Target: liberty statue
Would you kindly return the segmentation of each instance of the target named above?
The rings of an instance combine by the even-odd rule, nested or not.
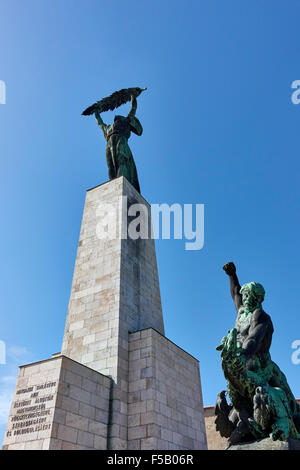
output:
[[[128,140],[132,132],[139,136],[142,134],[143,130],[141,123],[135,115],[137,107],[137,96],[146,89],[136,88],[131,88],[118,91],[96,103],[85,110],[82,114],[87,115],[94,114],[98,124],[102,131],[107,142],[106,151],[106,160],[108,168],[109,179],[111,180],[120,176],[124,176],[132,184],[136,190],[140,193],[140,187],[136,167],[131,150],[128,144]],[[131,108],[127,116],[116,115],[113,124],[105,124],[102,119],[100,113],[105,111],[112,110],[128,101],[131,101]]]

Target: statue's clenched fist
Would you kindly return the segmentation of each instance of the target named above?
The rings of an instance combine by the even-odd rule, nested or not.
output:
[[[223,266],[223,270],[225,271],[228,276],[232,275],[236,273],[236,268],[233,262],[229,262],[227,263]]]

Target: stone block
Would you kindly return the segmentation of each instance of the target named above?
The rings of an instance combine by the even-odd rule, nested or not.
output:
[[[205,435],[199,431],[204,428],[204,419],[200,378],[198,361],[152,328],[140,331],[140,336],[136,332],[129,335],[129,377],[134,380],[129,384],[128,401],[128,408],[129,416],[134,414],[134,418],[128,418],[128,447],[131,441],[141,440],[141,449],[154,449],[158,448],[162,450],[177,449],[207,449]],[[147,358],[141,358],[146,345],[147,351]],[[144,426],[146,426],[146,436],[144,436]],[[140,426],[133,425],[140,422]]]
[[[243,450],[247,451],[252,450],[263,450],[261,451],[269,450],[267,451],[274,450],[278,451],[283,450],[300,450],[300,440],[289,439],[286,441],[282,441],[278,440],[274,441],[268,437],[264,439],[252,442],[248,442],[232,445],[228,450],[232,451],[236,450],[240,451]]]
[[[101,397],[101,391],[106,397],[109,392],[110,379],[106,377],[99,378],[99,373],[73,361],[65,356],[59,356],[48,360],[42,361],[37,364],[22,366],[20,370],[20,384],[18,378],[3,445],[5,450],[16,449],[30,450],[35,449],[100,449],[107,448],[107,444],[103,445],[103,438],[106,441],[109,411],[109,400]],[[99,414],[99,408],[86,402],[91,402],[91,392],[77,386],[82,383],[87,388],[95,390],[93,397],[98,397],[99,404],[103,408]],[[24,376],[28,377],[28,385],[24,388]],[[93,447],[97,442],[100,447]]]

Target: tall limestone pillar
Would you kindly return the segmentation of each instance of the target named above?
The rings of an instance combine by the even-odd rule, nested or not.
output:
[[[150,216],[150,206],[123,176],[92,189],[87,192],[73,279],[62,349],[63,354],[97,371],[110,376],[118,383],[122,378],[122,369],[127,371],[128,332],[151,327],[164,334],[164,328],[154,241],[149,233],[149,238],[132,240],[126,232],[131,219],[127,215],[128,208],[134,204],[140,204],[148,208]]]
[[[164,327],[154,241],[151,237],[151,229],[150,206],[123,176],[92,189],[87,192],[66,324],[62,348],[62,354],[103,374],[112,377],[115,384],[112,393],[112,420],[110,445],[114,448],[127,448],[127,404],[128,382],[128,333],[146,328],[153,328],[164,335]],[[149,238],[132,240],[128,235],[130,220],[127,209],[134,204],[141,204],[148,212],[150,218],[146,219]],[[118,421],[114,424],[114,413]]]

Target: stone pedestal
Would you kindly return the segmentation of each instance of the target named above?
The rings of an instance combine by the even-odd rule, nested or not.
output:
[[[274,441],[268,437],[264,439],[253,442],[248,442],[237,444],[232,446],[227,450],[248,450],[246,451],[253,450],[300,450],[300,441],[292,439],[288,439],[287,441],[282,441],[278,440]]]
[[[87,191],[61,355],[42,362],[21,367],[3,448],[88,449],[206,449],[206,440],[198,361],[165,338],[154,241],[151,237],[151,213],[149,205],[123,176]],[[138,215],[144,221],[139,238],[132,236],[137,220]],[[39,409],[26,410],[42,402],[46,406]]]
[[[54,358],[20,367],[19,375],[9,416],[6,433],[3,444],[3,450],[50,450],[89,449],[107,449],[109,414],[109,402],[112,379],[88,368],[64,356],[59,356]]]
[[[128,449],[162,449],[173,450],[206,449],[206,437],[199,368],[199,364],[197,360],[158,332],[152,329],[146,329],[129,335],[129,381],[128,404]]]
[[[151,327],[164,334],[164,330],[154,240],[150,238],[133,240],[128,237],[127,230],[130,220],[127,214],[128,208],[134,204],[140,204],[148,210],[149,217],[147,223],[151,227],[150,206],[123,176],[97,187],[87,192],[77,255],[62,349],[63,354],[99,372],[112,376],[118,383],[123,377],[122,370],[128,371],[128,332]],[[111,230],[112,239],[104,238],[107,229]]]

